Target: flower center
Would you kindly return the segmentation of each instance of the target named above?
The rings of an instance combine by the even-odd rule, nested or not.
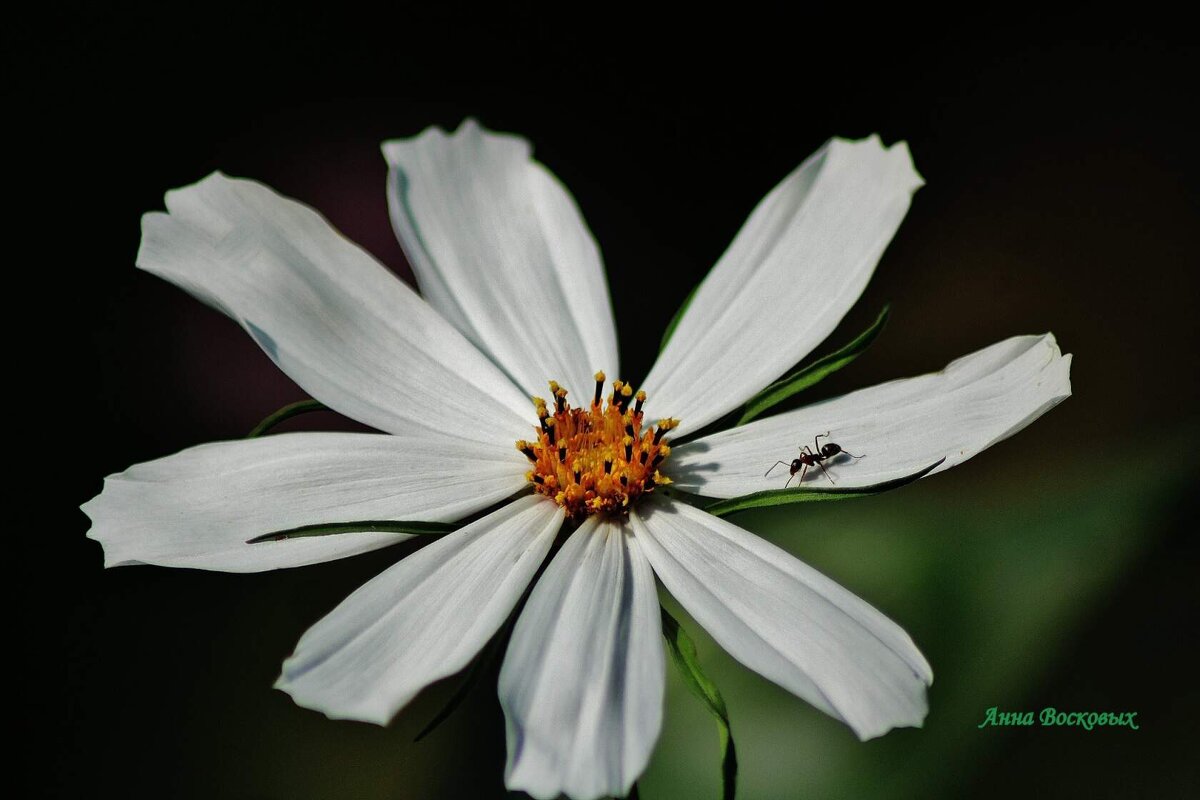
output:
[[[631,385],[618,380],[612,384],[613,392],[604,399],[605,374],[598,371],[594,396],[589,407],[571,408],[566,399],[568,392],[555,381],[548,382],[554,401],[551,409],[543,398],[533,397],[540,423],[535,441],[518,440],[515,446],[534,463],[527,476],[537,492],[551,498],[576,520],[590,514],[625,515],[638,498],[672,482],[657,470],[671,451],[664,434],[678,426],[678,419],[660,419],[656,425],[644,426],[642,407],[647,395],[641,390],[634,395]]]

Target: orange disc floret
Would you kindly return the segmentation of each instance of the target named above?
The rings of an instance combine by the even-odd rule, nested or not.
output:
[[[516,447],[532,461],[533,468],[526,474],[536,491],[554,500],[577,520],[591,513],[623,517],[638,498],[671,481],[658,470],[671,451],[664,434],[678,426],[678,419],[661,419],[654,425],[644,426],[642,408],[647,394],[619,380],[612,383],[612,392],[604,398],[605,374],[597,372],[595,394],[589,407],[572,408],[567,400],[567,390],[554,381],[549,382],[553,405],[541,397],[532,398],[539,421],[535,440],[517,440]]]

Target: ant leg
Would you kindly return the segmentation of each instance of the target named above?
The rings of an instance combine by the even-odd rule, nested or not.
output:
[[[820,453],[820,447],[818,443],[819,438],[829,438],[831,433],[827,432],[823,434],[819,434],[814,437],[814,445],[815,453]]]
[[[802,484],[809,468],[809,465],[804,465],[803,470],[802,468],[800,479],[798,482],[798,487]]]
[[[791,481],[794,476],[793,472],[789,477],[787,482],[785,484],[785,490],[789,486]]]
[[[830,482],[832,484],[836,485],[835,481],[831,477],[826,469],[821,462],[817,462],[817,464]]]
[[[785,466],[789,466],[788,462],[778,461],[764,474],[764,478],[765,477],[769,476],[770,472],[773,471],[774,467],[782,464]]]

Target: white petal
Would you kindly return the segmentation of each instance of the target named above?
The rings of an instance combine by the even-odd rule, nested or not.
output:
[[[507,787],[543,800],[563,794],[578,800],[608,796],[625,797],[647,763],[661,727],[664,685],[664,659],[659,608],[653,574],[637,540],[622,525],[598,521],[594,516],[582,525],[563,546],[540,579],[518,621],[500,674],[499,689],[508,729]]]
[[[669,474],[685,490],[713,497],[733,497],[763,490],[783,488],[789,471],[778,465],[769,478],[763,475],[777,460],[789,462],[798,456],[801,444],[812,448],[815,435],[830,432],[830,439],[861,459],[841,455],[825,464],[838,487],[867,486],[913,474],[943,458],[947,459],[932,474],[963,462],[988,447],[1020,430],[1070,395],[1070,355],[1062,355],[1052,335],[1014,337],[954,361],[940,372],[886,383],[717,433],[673,449]],[[831,485],[818,468],[809,469],[803,485],[818,487]]]
[[[167,213],[149,213],[143,216],[138,266],[176,284],[237,320],[282,370],[318,400],[348,416],[384,431],[400,434],[417,426],[434,426],[483,442],[509,442],[519,437],[533,416],[527,400],[511,382],[417,295],[360,248],[345,239],[318,213],[257,183],[214,174],[196,184],[166,194]]]
[[[531,145],[523,137],[486,131],[469,119],[452,135],[431,127],[415,138],[387,141],[382,148],[390,167],[388,194],[393,225],[427,300],[530,394],[545,395],[547,380],[558,379],[577,400],[591,396],[594,371],[603,369],[618,377],[616,334],[599,250],[569,192],[543,165],[531,158]]]
[[[875,135],[863,141],[830,140],[762,200],[700,288],[644,384],[657,415],[682,419],[676,435],[693,431],[731,411],[797,363],[830,334],[864,289],[877,263],[907,211],[912,194],[922,183],[903,141],[886,150]]]
[[[880,612],[833,581],[773,545],[725,521],[685,504],[659,501],[630,514],[634,531],[661,582],[708,633],[737,660],[851,727],[861,739],[874,738],[898,726],[920,726],[927,711],[925,687],[932,682],[931,668],[906,633]]]
[[[534,494],[520,499],[414,553],[364,585],[305,633],[287,661],[275,686],[289,693],[299,705],[321,711],[331,718],[359,720],[384,725],[426,685],[460,671],[508,618],[548,551],[561,524],[562,512],[554,503]]]
[[[359,532],[250,543],[246,540],[273,532],[314,524],[382,520],[451,521],[500,501],[523,488],[522,458],[512,447],[488,446],[449,436],[398,436],[346,433],[289,433],[239,441],[204,444],[158,460],[135,465],[106,479],[102,493],[82,507],[94,523],[88,536],[103,543],[106,567],[139,563],[242,572],[252,572],[322,562],[378,548],[411,538],[405,534]]]

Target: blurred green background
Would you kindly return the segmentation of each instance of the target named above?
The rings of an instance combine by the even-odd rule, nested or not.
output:
[[[907,139],[926,182],[867,292],[822,350],[845,343],[891,301],[890,325],[865,357],[804,395],[804,402],[926,371],[1009,335],[1053,331],[1074,360],[1074,396],[1023,432],[944,475],[868,500],[742,514],[733,518],[840,581],[909,630],[935,670],[927,725],[868,742],[731,661],[675,606],[731,710],[744,797],[1200,797],[1195,751],[1197,403],[1197,164],[1192,123],[1196,45],[1176,21],[974,12],[954,17],[825,12],[783,17],[738,9],[740,19],[600,14],[585,23],[530,9],[481,13],[403,5],[382,15],[284,5],[120,9],[82,4],[17,15],[5,31],[6,86],[19,140],[11,158],[29,253],[11,260],[19,305],[44,315],[13,332],[17,399],[38,435],[16,437],[26,499],[10,529],[9,583],[18,597],[11,648],[23,676],[15,691],[19,795],[271,798],[439,798],[503,796],[503,724],[490,674],[427,740],[411,741],[456,689],[454,678],[428,689],[387,728],[323,719],[270,687],[300,634],[356,587],[417,544],[306,569],[245,576],[149,568],[106,570],[78,505],[99,491],[102,476],[200,442],[240,437],[271,410],[303,396],[229,320],[133,267],[140,213],[160,207],[162,192],[217,169],[262,180],[318,209],[405,279],[412,279],[387,222],[378,141],[476,115],[489,127],[522,133],[575,194],[608,264],[627,379],[646,375],[663,327],[763,194],[831,134]],[[717,728],[670,669],[665,730],[640,790],[645,799],[718,797]],[[1136,711],[1142,729],[976,728],[991,705],[1005,710]],[[346,427],[323,413],[293,427]]]

